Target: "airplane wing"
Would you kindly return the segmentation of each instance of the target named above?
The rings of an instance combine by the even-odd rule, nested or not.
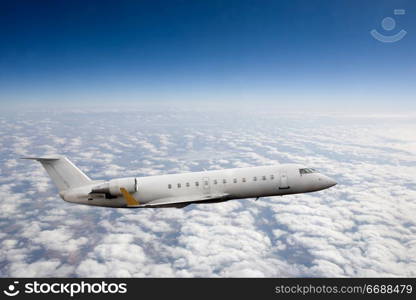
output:
[[[148,207],[171,206],[184,206],[197,202],[219,202],[223,201],[228,200],[228,194],[216,194],[212,195],[203,195],[187,196],[171,197],[158,199],[150,202],[143,205],[144,207]]]
[[[123,188],[121,188],[122,193],[126,201],[127,207],[174,207],[181,208],[193,203],[200,202],[218,202],[225,201],[229,199],[229,195],[227,194],[198,195],[183,196],[173,197],[168,197],[159,199],[146,203],[142,204]]]

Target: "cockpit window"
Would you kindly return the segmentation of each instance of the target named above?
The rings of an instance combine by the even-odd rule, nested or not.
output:
[[[301,168],[303,169],[299,169],[299,171],[301,175],[304,174],[314,173],[317,172],[315,169],[309,168]]]

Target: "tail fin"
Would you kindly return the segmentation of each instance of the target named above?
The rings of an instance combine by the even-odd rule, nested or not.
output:
[[[92,183],[91,179],[87,176],[72,163],[69,159],[64,156],[58,156],[52,157],[24,157],[21,159],[27,159],[36,160],[40,162],[47,172],[60,192],[68,189],[85,185]]]

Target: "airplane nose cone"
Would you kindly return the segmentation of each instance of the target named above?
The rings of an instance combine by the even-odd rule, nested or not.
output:
[[[327,185],[328,183],[328,188],[336,185],[338,183],[336,181],[330,178],[328,178],[328,182]]]
[[[336,181],[327,176],[323,175],[319,178],[319,184],[321,189],[326,189],[336,185],[337,183]]]

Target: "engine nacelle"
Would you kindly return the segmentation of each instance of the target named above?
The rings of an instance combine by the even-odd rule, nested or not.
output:
[[[137,192],[138,188],[137,178],[122,178],[118,179],[114,179],[99,185],[93,187],[91,193],[102,193],[109,194],[113,196],[118,196],[122,195],[120,188],[122,188],[126,189],[129,193],[133,193]]]

